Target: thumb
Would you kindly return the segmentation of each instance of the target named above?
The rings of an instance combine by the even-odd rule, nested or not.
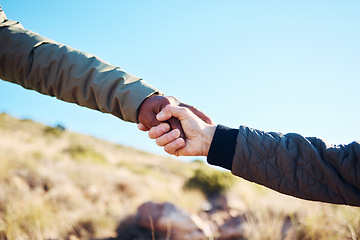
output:
[[[161,112],[157,114],[156,119],[157,117],[158,121],[164,121],[168,120],[172,117],[178,118],[180,121],[185,119],[188,115],[187,116],[189,110],[187,108],[170,105],[167,105]]]

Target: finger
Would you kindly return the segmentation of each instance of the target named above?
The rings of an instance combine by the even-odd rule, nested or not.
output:
[[[179,138],[175,140],[164,146],[164,150],[168,153],[174,155],[179,156],[178,150],[182,149],[185,145],[185,140],[181,138]]]
[[[175,129],[171,131],[165,134],[164,134],[156,139],[156,144],[159,146],[164,146],[170,143],[180,137],[180,131],[177,129]]]
[[[153,127],[151,128],[148,133],[149,138],[154,139],[158,138],[169,131],[170,131],[170,125],[167,123],[162,123],[155,127]]]
[[[149,131],[150,129],[146,127],[146,126],[141,123],[138,124],[138,129],[142,131]]]
[[[186,137],[185,133],[179,120],[179,119],[172,117],[167,121],[170,125],[171,129],[175,129],[179,130],[180,134],[180,138],[181,137],[185,139]]]

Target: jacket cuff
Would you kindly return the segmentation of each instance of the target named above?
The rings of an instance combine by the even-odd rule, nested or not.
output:
[[[124,120],[129,122],[138,123],[138,112],[139,108],[143,101],[149,97],[154,94],[162,95],[161,91],[157,90],[157,89],[151,86],[142,80],[134,82],[131,86],[131,90],[130,93],[125,101],[127,102],[122,104]]]
[[[231,171],[232,169],[232,165],[233,159],[235,152],[236,140],[237,142],[238,129],[233,129],[222,125],[218,125],[215,132],[208,154],[207,160],[209,164],[219,166],[227,169]]]

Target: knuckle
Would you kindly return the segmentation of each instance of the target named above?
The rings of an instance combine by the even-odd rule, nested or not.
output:
[[[179,111],[184,114],[187,114],[191,111],[187,108],[183,107],[178,109],[180,110]]]

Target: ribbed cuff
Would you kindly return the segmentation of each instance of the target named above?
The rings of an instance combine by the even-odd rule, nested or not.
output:
[[[215,132],[208,154],[207,161],[210,164],[222,167],[227,169],[231,171],[232,169],[232,165],[233,159],[235,152],[236,140],[237,142],[238,129],[233,129],[222,125],[218,125]]]

